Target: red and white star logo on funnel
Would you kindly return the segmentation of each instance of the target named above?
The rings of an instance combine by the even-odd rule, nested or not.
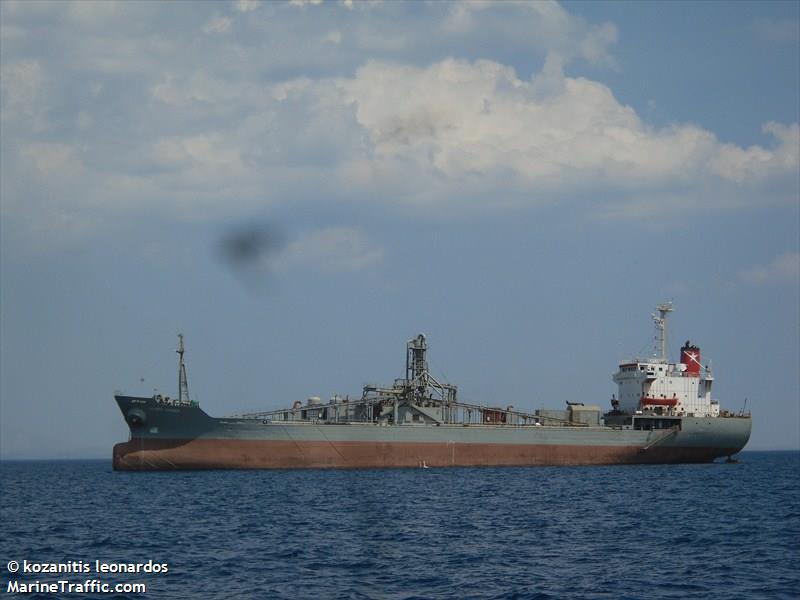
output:
[[[686,354],[689,359],[693,362],[702,367],[702,365],[697,358],[698,354],[693,352],[687,352]]]

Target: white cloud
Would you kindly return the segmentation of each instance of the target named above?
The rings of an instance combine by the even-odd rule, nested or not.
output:
[[[231,31],[232,23],[231,18],[218,15],[216,15],[210,19],[203,28],[204,33],[227,33]]]
[[[73,185],[86,187],[65,201],[76,214],[107,200],[111,189],[119,211],[137,206],[163,206],[163,210],[212,217],[263,206],[320,202],[325,198],[346,198],[349,205],[382,203],[403,211],[403,205],[427,214],[452,215],[554,203],[565,197],[584,198],[609,218],[639,218],[691,209],[715,210],[737,206],[737,195],[707,194],[709,187],[731,186],[747,188],[750,199],[758,186],[798,173],[798,126],[768,123],[763,130],[775,140],[774,147],[742,147],[720,143],[712,132],[692,125],[675,125],[657,130],[646,125],[632,108],[619,102],[608,87],[595,81],[564,76],[561,58],[553,52],[542,71],[530,80],[519,79],[514,69],[493,61],[444,60],[425,67],[370,61],[348,78],[302,78],[276,83],[224,78],[203,68],[179,76],[167,71],[149,90],[160,120],[149,127],[150,109],[140,116],[145,133],[133,132],[123,145],[97,145],[89,139],[18,147],[18,156],[39,169],[36,185],[52,185],[70,172],[84,174]],[[96,118],[84,122],[82,137],[103,126]]]
[[[692,125],[676,125],[657,131],[645,125],[631,108],[618,102],[608,87],[588,79],[563,77],[557,60],[549,61],[542,73],[529,82],[520,80],[512,69],[491,61],[466,62],[448,59],[425,68],[369,62],[351,80],[339,82],[357,109],[357,118],[373,144],[371,163],[376,179],[398,170],[456,182],[469,178],[497,178],[535,190],[581,186],[588,183],[633,188],[649,188],[717,176],[736,183],[752,182],[770,174],[789,172],[797,168],[797,125],[766,124],[765,130],[781,142],[773,151],[758,146],[746,149],[720,144],[712,133]]]
[[[237,11],[242,12],[250,12],[258,9],[261,4],[259,0],[234,0],[234,7]]]
[[[473,0],[468,2],[447,3],[448,12],[441,25],[441,33],[450,36],[475,36],[479,38],[488,31],[502,31],[504,42],[522,48],[535,48],[541,51],[559,53],[567,62],[578,56],[592,64],[615,66],[616,62],[611,53],[611,47],[617,42],[617,30],[615,25],[609,22],[593,25],[570,14],[557,2],[544,0],[535,2],[509,0],[501,2],[486,0]]]
[[[157,140],[153,147],[152,158],[159,164],[178,173],[173,183],[186,190],[201,186],[213,185],[217,182],[224,184],[239,177],[247,176],[240,149],[237,145],[232,143],[222,132],[182,137],[163,137]]]
[[[744,270],[739,273],[739,280],[746,284],[758,286],[772,284],[793,283],[797,283],[800,278],[800,253],[787,253],[776,257],[767,264],[754,266]]]
[[[340,31],[331,31],[326,34],[324,41],[331,44],[336,45],[340,44],[342,40],[342,35]]]
[[[618,34],[616,26],[611,23],[605,23],[590,30],[580,44],[580,55],[592,64],[605,64],[609,66],[617,66],[617,62],[612,56],[609,49],[617,40]]]
[[[327,202],[448,216],[569,201],[589,203],[608,216],[645,217],[686,207],[714,210],[755,202],[767,187],[796,202],[799,125],[768,122],[763,128],[768,143],[746,147],[721,143],[713,132],[687,123],[653,128],[600,81],[565,75],[574,60],[611,66],[616,27],[609,23],[592,24],[571,15],[556,3],[437,3],[417,5],[402,3],[339,5],[304,11],[271,2],[258,11],[250,1],[229,5],[231,17],[219,15],[219,4],[202,3],[179,24],[163,18],[159,4],[122,2],[93,16],[56,2],[50,12],[25,4],[2,3],[5,30],[15,30],[2,55],[3,190],[24,186],[39,195],[39,203],[3,201],[4,216],[11,207],[33,220],[67,178],[74,189],[59,200],[61,208],[79,218],[103,203],[121,214],[141,208],[212,218],[252,209]],[[498,60],[441,59],[441,54],[471,54],[496,47],[501,34],[508,52],[544,58],[544,67],[532,76]],[[49,53],[30,33],[41,29],[63,53]],[[207,36],[203,34],[232,32],[235,18],[238,35]],[[341,16],[332,29],[331,9]],[[364,56],[394,56],[366,61]]]
[[[745,149],[729,144],[725,144],[718,148],[716,156],[712,159],[711,166],[712,171],[726,179],[740,183],[762,179],[776,173],[789,172],[800,168],[800,126],[796,123],[787,126],[779,123],[769,122],[762,127],[763,132],[772,136],[779,142],[777,147],[771,151],[758,146],[752,146]]]
[[[26,125],[35,131],[42,131],[46,125],[45,113],[46,109],[45,85],[46,77],[45,71],[39,61],[31,60],[10,63],[0,68],[0,120],[10,124],[15,122]]]
[[[587,79],[565,77],[560,56],[550,53],[542,71],[530,80],[520,80],[513,68],[491,61],[444,60],[425,67],[375,61],[368,62],[350,78],[303,78],[259,86],[221,80],[202,70],[182,77],[168,76],[152,89],[153,97],[172,106],[195,121],[216,120],[221,107],[240,116],[231,126],[197,135],[160,136],[150,156],[167,171],[171,187],[197,190],[209,184],[212,173],[218,187],[238,192],[240,202],[254,189],[268,189],[259,200],[268,204],[292,198],[318,195],[320,182],[326,194],[374,203],[376,198],[391,204],[469,212],[474,207],[543,204],[571,194],[616,198],[600,210],[608,217],[638,218],[693,209],[721,209],[741,205],[743,195],[709,193],[709,187],[738,186],[751,192],[759,185],[795,174],[798,168],[798,126],[767,123],[763,129],[775,144],[745,148],[719,142],[714,134],[697,126],[676,124],[658,130],[646,125],[632,108],[619,102],[607,86]]]
[[[67,2],[67,9],[70,20],[89,27],[101,26],[106,23],[112,20],[118,19],[123,12],[122,2],[119,0],[110,0],[99,3],[89,0]]]

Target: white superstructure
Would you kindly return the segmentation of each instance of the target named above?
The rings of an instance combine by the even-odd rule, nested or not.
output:
[[[666,315],[673,310],[670,303],[657,306],[658,315],[653,315],[656,328],[656,351],[650,359],[633,359],[621,363],[618,372],[613,375],[613,379],[618,385],[618,395],[612,401],[615,410],[630,414],[638,412],[680,416],[718,417],[720,412],[719,403],[710,396],[714,378],[709,367],[702,364],[700,348],[688,342],[681,348],[680,363],[669,363],[666,357]]]

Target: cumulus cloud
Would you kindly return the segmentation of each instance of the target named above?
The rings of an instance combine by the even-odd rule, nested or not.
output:
[[[513,69],[495,62],[446,60],[424,68],[372,62],[359,69],[353,79],[339,82],[348,100],[355,106],[358,123],[366,130],[372,143],[372,155],[356,157],[355,182],[366,177],[378,180],[402,170],[404,179],[413,173],[423,173],[441,185],[473,179],[503,180],[530,191],[573,188],[599,184],[624,189],[656,189],[677,182],[689,183],[715,177],[739,184],[753,182],[773,174],[793,173],[798,164],[798,127],[769,123],[763,129],[779,141],[775,148],[752,147],[745,149],[719,142],[711,132],[692,125],[675,125],[659,130],[646,126],[632,108],[619,102],[607,86],[586,79],[564,77],[557,60],[547,62],[545,69],[530,82],[519,79]]]
[[[51,5],[58,18],[46,29],[48,12],[27,4],[3,3],[5,29],[16,28],[2,56],[3,212],[33,221],[56,191],[69,184],[71,194],[59,197],[60,208],[78,217],[103,204],[116,213],[144,209],[208,219],[283,206],[331,203],[442,215],[469,215],[469,211],[549,205],[565,198],[614,207],[606,216],[647,217],[665,206],[719,209],[757,196],[758,186],[784,186],[784,197],[797,198],[798,124],[765,123],[765,143],[746,147],[721,142],[713,132],[689,123],[654,128],[600,81],[567,75],[574,61],[612,65],[616,27],[607,23],[592,24],[573,16],[556,3],[435,3],[412,9],[405,3],[306,6],[304,11],[282,4],[241,1],[224,5],[201,2],[180,26],[166,25],[157,3],[118,3],[92,16],[66,2]],[[501,31],[511,51],[538,52],[544,64],[530,73],[498,59],[442,58],[443,49],[470,55]],[[31,23],[47,32],[68,52],[48,54],[36,40]],[[23,186],[40,200],[26,203],[7,193]],[[331,10],[341,17],[331,29]],[[396,26],[398,15],[408,27]]]
[[[393,200],[415,203],[458,201],[466,185],[479,192],[486,186],[501,184],[520,192],[521,202],[533,202],[544,193],[557,193],[599,185],[620,190],[652,193],[675,184],[690,185],[716,179],[736,185],[752,185],[768,178],[794,173],[798,165],[799,126],[767,122],[763,130],[774,142],[771,147],[725,145],[711,132],[696,126],[676,124],[659,130],[648,126],[632,108],[619,102],[608,87],[596,81],[564,76],[561,56],[551,52],[541,72],[529,80],[520,79],[513,68],[491,61],[444,60],[425,67],[378,61],[367,62],[350,78],[296,79],[257,88],[223,82],[202,71],[180,78],[170,76],[153,88],[153,97],[200,118],[213,116],[218,106],[238,105],[245,116],[233,131],[158,139],[152,157],[168,168],[194,169],[197,178],[212,173],[216,176],[258,177],[258,167],[279,165],[323,169],[356,192],[383,188]],[[186,171],[186,182],[194,176]]]
[[[103,146],[67,141],[44,147],[39,156],[20,150],[22,160],[58,165],[76,159],[94,183],[72,203],[97,205],[97,195],[124,181],[132,194],[148,188],[168,191],[170,204],[180,212],[192,206],[212,217],[256,205],[273,206],[293,202],[322,201],[320,195],[367,203],[456,213],[505,206],[532,206],[553,202],[567,195],[616,196],[626,217],[663,212],[664,203],[680,206],[673,188],[680,185],[694,208],[717,208],[715,198],[696,193],[714,182],[751,189],[761,183],[796,174],[798,167],[798,126],[768,123],[763,128],[774,144],[744,148],[720,142],[713,133],[694,125],[676,124],[659,130],[649,126],[629,107],[619,102],[608,87],[593,80],[564,76],[561,58],[553,52],[535,77],[522,80],[511,67],[492,61],[445,60],[423,67],[371,60],[347,78],[293,79],[279,83],[227,80],[203,69],[184,75],[166,74],[150,89],[151,101],[166,120],[146,135],[134,136],[109,159]],[[159,204],[161,200],[148,194],[125,201],[117,192],[119,206]]]
[[[800,165],[800,127],[797,123],[786,125],[774,122],[767,122],[762,128],[763,132],[773,137],[777,142],[776,146],[771,152],[759,146],[752,146],[745,149],[729,144],[721,145],[711,163],[712,171],[724,178],[739,183],[762,179],[777,173],[790,173]]]
[[[423,182],[420,176],[433,179],[446,196],[449,182],[456,186],[465,179],[508,179],[524,188],[563,189],[591,181],[626,188],[644,187],[648,189],[676,181],[689,182],[714,176],[738,184],[755,182],[770,175],[790,172],[798,163],[798,125],[765,124],[764,131],[777,141],[773,148],[757,146],[746,148],[720,143],[711,132],[692,125],[674,125],[657,131],[645,125],[632,108],[620,103],[607,86],[587,79],[564,77],[557,55],[550,55],[543,70],[530,81],[520,80],[513,69],[492,61],[445,60],[425,68],[376,61],[365,64],[349,79],[294,80],[268,86],[252,95],[245,111],[252,114],[235,145],[252,158],[277,163],[293,161],[330,163],[348,183],[377,185],[394,179]],[[248,93],[195,74],[181,83],[169,82],[154,89],[154,96],[166,102],[201,111]],[[196,135],[179,142],[186,148],[197,147]],[[207,155],[206,168],[221,161]],[[263,144],[268,135],[279,147]],[[280,125],[288,120],[292,125],[285,132]],[[174,150],[159,156],[170,159]],[[227,162],[233,161],[231,146]],[[300,143],[299,152],[290,151]],[[327,157],[318,153],[327,148]]]

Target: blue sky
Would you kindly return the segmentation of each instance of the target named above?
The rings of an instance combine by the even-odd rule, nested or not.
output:
[[[254,408],[277,408],[312,395],[358,394],[364,382],[388,382],[403,373],[405,341],[421,330],[429,336],[433,374],[456,384],[463,400],[524,408],[561,407],[568,400],[606,404],[615,389],[610,377],[619,361],[652,346],[650,313],[658,302],[673,299],[670,356],[687,337],[700,346],[716,372],[715,395],[726,409],[739,410],[746,399],[755,419],[750,449],[800,448],[800,244],[799,9],[798,3],[255,2],[0,2],[0,217],[0,452],[3,457],[109,457],[112,444],[128,437],[112,391],[175,393],[175,335],[186,336],[190,391],[213,416]],[[233,260],[225,251],[232,240],[268,241]]]

